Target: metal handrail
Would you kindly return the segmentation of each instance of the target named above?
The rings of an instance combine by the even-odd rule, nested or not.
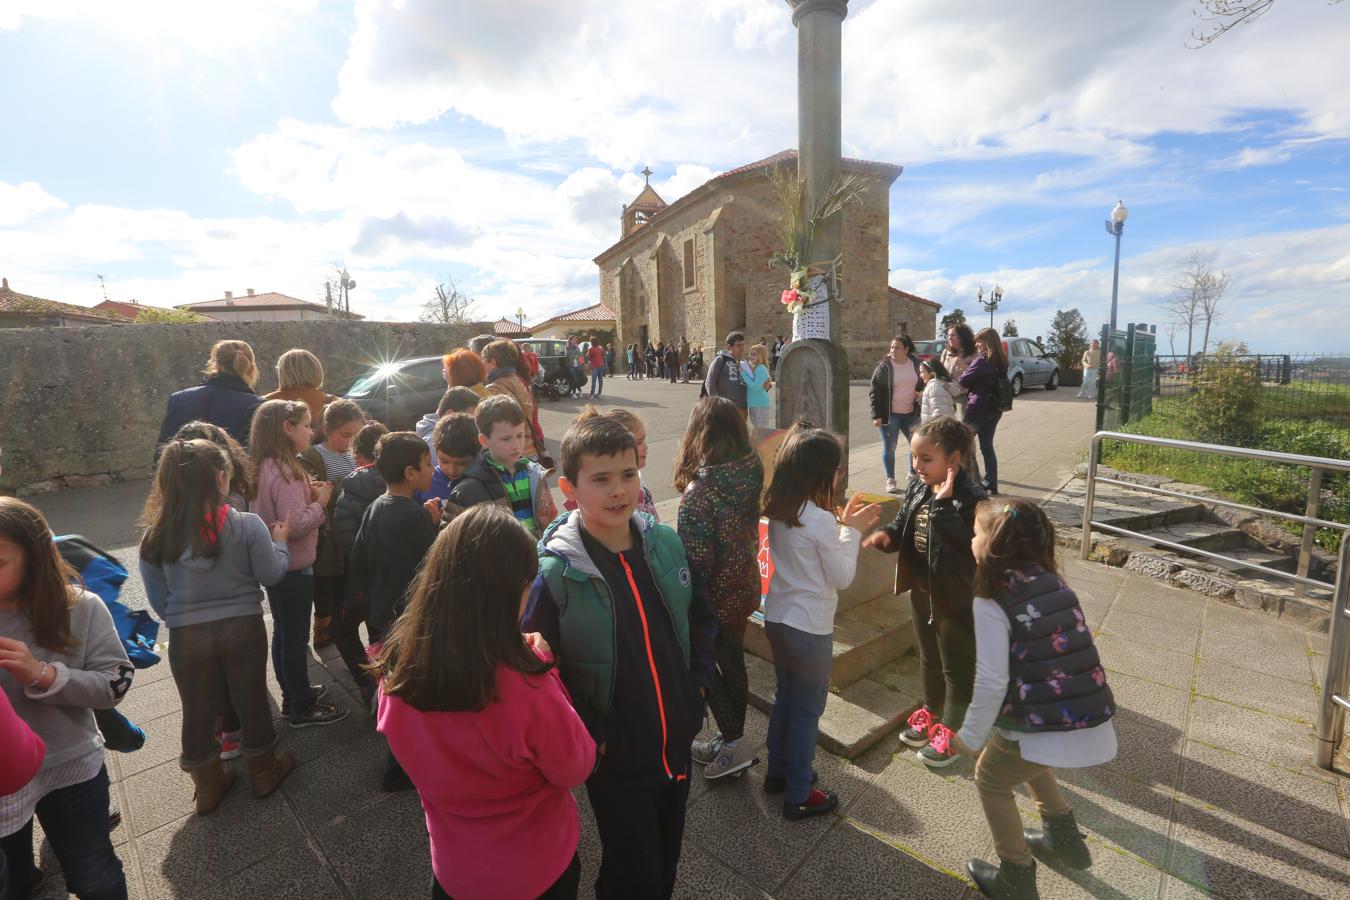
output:
[[[1350,473],[1350,461],[1176,440],[1101,430],[1092,436],[1090,447],[1079,558],[1086,560],[1090,557],[1092,529],[1123,535],[1182,552],[1233,563],[1293,582],[1300,593],[1305,586],[1327,586],[1307,576],[1314,527],[1332,528],[1342,532],[1336,575],[1331,604],[1330,642],[1316,733],[1316,765],[1330,770],[1334,755],[1342,736],[1350,699],[1344,695],[1350,682],[1350,525],[1317,518],[1317,496],[1323,471]],[[1304,524],[1304,537],[1297,574],[1283,572],[1214,552],[1159,539],[1153,536],[1092,520],[1097,483],[1116,485],[1147,493],[1183,498],[1256,513]],[[1309,467],[1314,471],[1306,515],[1292,514],[1097,476],[1102,440],[1109,440]]]

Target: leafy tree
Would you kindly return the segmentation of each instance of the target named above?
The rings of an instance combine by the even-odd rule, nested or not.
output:
[[[464,325],[472,322],[474,299],[459,290],[451,277],[447,277],[447,283],[436,285],[434,296],[426,302],[419,317],[421,322],[452,325]]]
[[[945,335],[951,326],[966,323],[966,316],[961,308],[956,308],[941,318],[939,334]]]
[[[164,309],[152,307],[142,307],[134,322],[138,324],[192,324],[208,321],[203,317],[190,311],[173,309]]]
[[[1074,308],[1067,310],[1057,310],[1051,324],[1047,347],[1047,352],[1057,358],[1063,371],[1080,365],[1081,358],[1089,343],[1086,323],[1079,311]]]
[[[1258,361],[1249,357],[1247,345],[1240,342],[1224,341],[1217,346],[1214,354],[1190,369],[1191,394],[1187,399],[1188,412],[1192,425],[1203,439],[1222,443],[1242,441],[1257,433],[1260,417],[1261,375]]]
[[[1014,337],[1019,336],[1018,326],[1014,318],[1008,318],[1003,324],[1001,331],[1001,337]]]

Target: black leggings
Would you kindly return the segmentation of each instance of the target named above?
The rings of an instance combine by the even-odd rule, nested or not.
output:
[[[575,900],[578,895],[580,882],[581,868],[579,857],[575,853],[569,865],[555,882],[544,893],[539,896],[538,900]],[[432,893],[432,900],[453,900],[433,876]]]
[[[739,629],[725,625],[719,619],[714,650],[716,669],[709,692],[708,703],[724,740],[733,741],[743,737],[748,698],[748,677],[745,663],[743,639],[746,622],[742,620]]]
[[[368,661],[366,648],[360,637],[359,626],[369,618],[369,606],[362,595],[348,598],[334,613],[329,629],[331,638],[356,685],[363,693],[374,688],[374,679],[363,669]],[[378,639],[375,635],[371,635],[372,643]]]
[[[915,586],[910,593],[913,610],[913,624],[918,643],[925,706],[953,732],[960,729],[972,697],[975,665],[975,641],[972,610],[968,608],[952,614],[938,607],[931,623],[932,601],[926,590]]]

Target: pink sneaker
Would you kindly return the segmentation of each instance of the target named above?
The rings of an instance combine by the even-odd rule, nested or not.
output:
[[[907,721],[907,727],[903,729],[899,736],[900,741],[910,747],[918,749],[928,745],[930,738],[930,732],[935,722],[931,712],[927,707],[922,706],[913,712]]]
[[[223,762],[237,758],[241,755],[240,732],[224,732],[218,735],[221,749],[220,758]]]
[[[918,753],[920,761],[931,768],[943,768],[955,761],[958,755],[951,746],[953,732],[945,726],[939,723],[933,727],[929,744]]]

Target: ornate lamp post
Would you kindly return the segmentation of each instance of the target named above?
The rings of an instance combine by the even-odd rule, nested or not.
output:
[[[524,321],[525,313],[523,307],[518,307],[516,314],[522,331],[524,330],[523,321]]]
[[[1000,304],[1003,296],[1003,290],[996,284],[986,300],[984,294],[982,286],[978,290],[977,295],[978,301],[983,308],[990,314],[990,329],[994,328],[994,315]]]
[[[1110,330],[1115,331],[1117,323],[1118,286],[1120,255],[1120,244],[1124,226],[1128,214],[1128,210],[1122,201],[1118,201],[1110,213],[1110,217],[1105,223],[1106,231],[1115,236],[1115,256],[1110,316]]]

